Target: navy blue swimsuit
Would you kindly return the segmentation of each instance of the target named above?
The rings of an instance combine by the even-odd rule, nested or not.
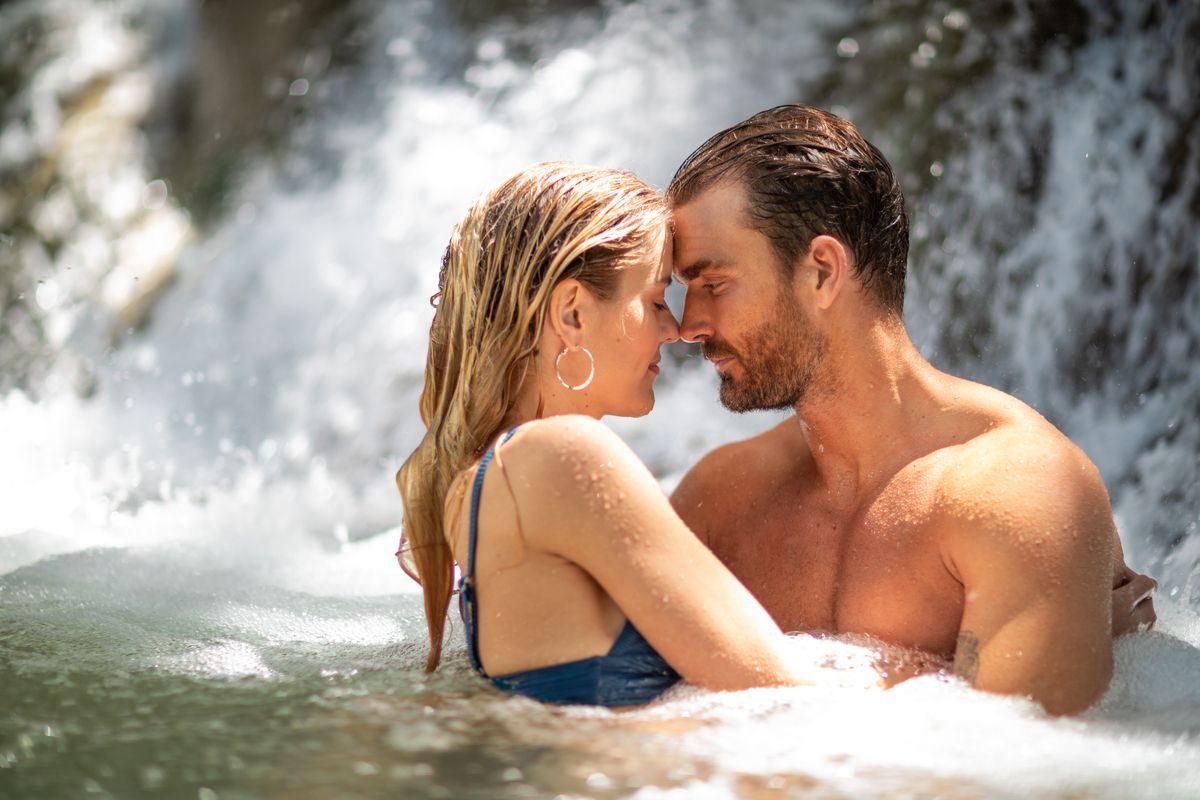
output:
[[[459,584],[460,609],[465,625],[469,659],[474,669],[502,690],[522,694],[543,702],[561,704],[584,704],[614,707],[646,704],[655,699],[680,680],[680,676],[653,648],[632,623],[628,621],[607,654],[501,676],[486,676],[478,655],[477,603],[474,588],[474,566],[478,527],[479,501],[486,468],[495,451],[495,447],[484,454],[475,477],[471,497],[469,538],[466,571]],[[505,442],[517,431],[515,427],[504,437]]]

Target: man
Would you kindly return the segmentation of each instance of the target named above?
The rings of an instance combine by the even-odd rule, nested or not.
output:
[[[688,289],[680,336],[699,343],[720,376],[722,402],[733,411],[793,408],[796,415],[758,437],[717,449],[687,473],[671,499],[682,518],[763,603],[783,629],[862,633],[952,659],[954,671],[981,690],[1031,695],[1053,714],[1084,710],[1103,693],[1112,674],[1112,635],[1153,622],[1152,580],[1126,570],[1102,478],[1085,454],[1031,408],[1003,392],[939,372],[916,351],[901,320],[908,241],[903,195],[888,162],[849,122],[816,108],[785,106],[760,113],[706,141],[680,168],[667,191],[674,208],[676,274]]]

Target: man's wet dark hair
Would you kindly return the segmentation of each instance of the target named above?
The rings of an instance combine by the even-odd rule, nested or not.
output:
[[[764,111],[711,137],[689,156],[674,176],[666,193],[673,207],[681,207],[718,183],[737,180],[746,191],[748,223],[770,240],[787,279],[791,278],[796,260],[805,254],[816,235],[832,235],[851,250],[854,271],[867,292],[887,311],[902,313],[909,233],[902,191],[891,167],[880,151],[864,139],[850,122],[820,109],[798,105],[784,105]]]

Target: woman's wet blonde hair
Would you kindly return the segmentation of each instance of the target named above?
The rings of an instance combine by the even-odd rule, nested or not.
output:
[[[552,290],[564,279],[577,279],[602,301],[616,294],[622,267],[650,256],[670,216],[664,198],[629,172],[552,161],[528,167],[480,197],[454,229],[442,260],[420,409],[427,433],[395,477],[404,504],[404,538],[422,585],[431,647],[425,669],[432,672],[440,661],[445,620],[452,593],[453,556],[443,533],[445,499],[453,479],[479,459],[498,434],[535,362]]]

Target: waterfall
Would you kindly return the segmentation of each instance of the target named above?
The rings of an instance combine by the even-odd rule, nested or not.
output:
[[[778,734],[805,726],[793,708],[878,728],[879,744],[858,764],[903,775],[950,775],[986,790],[1138,794],[1126,771],[1151,764],[1163,795],[1195,783],[1184,762],[1195,749],[1195,645],[1200,633],[1200,251],[1200,6],[1192,2],[1005,2],[978,9],[941,2],[778,3],[767,0],[678,0],[541,2],[171,3],[165,0],[23,1],[0,7],[0,81],[17,88],[0,99],[0,487],[0,652],[17,678],[0,697],[20,712],[0,732],[0,784],[9,763],[27,791],[107,784],[99,772],[59,784],[25,764],[51,764],[58,700],[82,698],[97,731],[124,713],[130,691],[169,715],[185,689],[231,714],[230,690],[287,714],[311,714],[310,698],[379,732],[380,763],[404,753],[393,786],[424,785],[440,762],[416,744],[472,755],[461,721],[502,728],[530,753],[560,747],[566,766],[547,766],[555,792],[605,791],[570,765],[600,758],[581,734],[528,710],[519,732],[494,698],[459,702],[465,675],[417,676],[423,626],[415,598],[389,557],[401,508],[391,476],[424,431],[416,410],[440,254],[453,224],[478,193],[528,162],[563,159],[632,169],[658,187],[706,136],[763,108],[799,100],[850,117],[897,167],[910,204],[913,238],[905,320],[918,346],[938,367],[1011,391],[1055,423],[1098,463],[1111,495],[1128,561],[1158,578],[1167,630],[1120,648],[1112,716],[1135,718],[1149,730],[1054,727],[1022,705],[919,681],[882,707],[834,696],[764,694],[731,708],[712,698],[684,698],[689,713],[716,721],[671,745],[649,740],[637,773],[656,785],[694,788],[705,774],[731,794],[770,788],[778,764],[851,793],[890,793],[906,785],[837,771],[862,726],[803,737],[816,762],[769,745],[753,725]],[[672,346],[648,418],[610,421],[668,487],[709,448],[768,428],[778,415],[731,415],[720,408],[712,369],[685,346]],[[954,734],[977,712],[996,725],[998,748],[1034,739],[1066,762],[1038,761],[1021,783],[1007,784],[1009,758],[977,759]],[[235,782],[229,760],[270,762],[250,741],[292,742],[300,734],[277,719],[223,741],[198,723],[173,734],[219,752],[211,780]],[[202,785],[183,756],[156,766],[112,766],[127,791]],[[881,756],[926,711],[943,727],[916,737],[927,750]],[[458,726],[439,727],[422,709],[438,689]],[[350,699],[357,692],[396,701],[381,717]],[[505,746],[487,744],[475,756],[509,770]],[[659,751],[683,760],[678,775],[649,766]],[[386,774],[362,755],[356,779]],[[158,742],[148,722],[131,740]],[[1162,742],[1179,733],[1178,757]]]

